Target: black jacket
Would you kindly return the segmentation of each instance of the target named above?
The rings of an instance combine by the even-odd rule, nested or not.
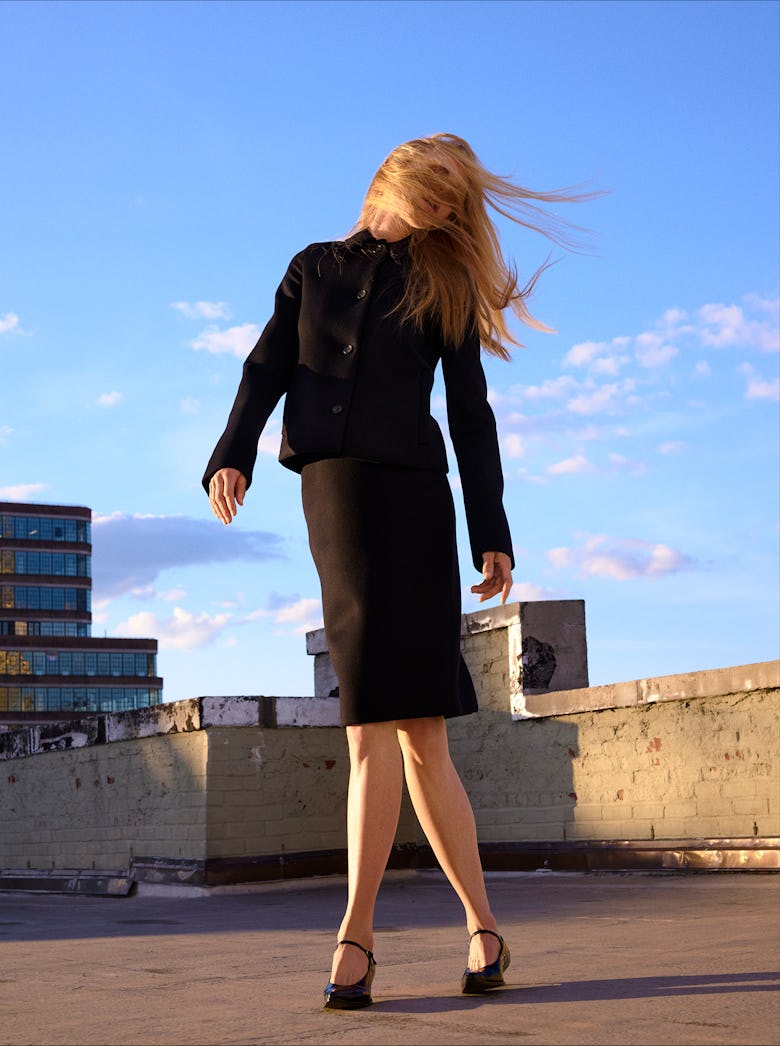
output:
[[[210,459],[202,482],[206,490],[212,474],[224,466],[240,470],[251,484],[259,436],[282,395],[285,399],[280,462],[299,473],[306,463],[328,457],[347,457],[413,468],[447,471],[447,457],[441,432],[429,409],[435,368],[441,359],[446,391],[448,425],[458,464],[475,567],[481,572],[483,551],[502,551],[512,556],[511,538],[502,503],[503,479],[494,417],[489,403],[476,332],[457,347],[446,345],[437,327],[403,324],[393,309],[401,299],[407,258],[405,243],[389,244],[361,232],[345,241],[310,245],[294,257],[276,293],[274,314],[245,362],[241,381],[226,427]]]

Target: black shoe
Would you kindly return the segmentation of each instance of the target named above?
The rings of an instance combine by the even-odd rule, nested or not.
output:
[[[348,944],[360,949],[368,957],[368,969],[364,977],[354,984],[343,986],[329,982],[324,990],[325,1003],[323,1007],[334,1009],[356,1009],[372,1005],[371,987],[376,966],[373,953],[356,942],[349,940],[341,940],[336,945]]]
[[[490,934],[498,939],[500,946],[499,954],[495,962],[475,971],[466,969],[461,980],[462,994],[480,994],[505,984],[503,974],[510,964],[510,954],[509,949],[501,936],[491,930],[479,929],[470,935],[469,941],[478,934]]]

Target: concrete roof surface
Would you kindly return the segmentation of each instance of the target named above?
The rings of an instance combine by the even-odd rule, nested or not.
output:
[[[0,1040],[4,1044],[332,1044],[451,1046],[458,1044],[648,1044],[713,1044],[777,1046],[780,1034],[780,876],[742,872],[683,875],[540,873],[488,873],[492,905],[513,954],[505,988],[479,998],[459,994],[467,941],[460,904],[440,872],[388,873],[380,893],[376,921],[374,1006],[358,1012],[323,1011],[322,994],[345,897],[345,879],[334,877],[269,884],[249,890],[198,895],[161,887],[123,898],[0,893]]]

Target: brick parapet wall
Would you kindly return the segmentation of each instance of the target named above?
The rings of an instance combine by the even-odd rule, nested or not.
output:
[[[323,869],[322,855],[337,855],[327,868],[341,871],[346,843],[344,817],[349,764],[336,698],[205,697],[143,710],[0,734],[0,887],[3,869],[48,872],[58,869],[135,870],[138,878],[164,876],[202,882],[208,864],[224,879],[280,875],[288,867]],[[775,868],[780,832],[780,662],[554,693],[523,694],[524,714],[520,719],[507,691],[515,654],[501,628],[492,627],[464,636],[464,651],[481,698],[479,715],[449,722],[452,753],[474,806],[480,842],[486,853],[516,855],[526,846],[537,854],[642,844],[646,851],[719,844],[773,849]],[[424,849],[424,839],[405,796],[396,842],[398,857]]]

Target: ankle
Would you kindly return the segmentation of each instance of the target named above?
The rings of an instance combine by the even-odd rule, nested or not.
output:
[[[364,948],[368,951],[373,951],[374,943],[374,936],[373,929],[353,924],[351,925],[343,925],[340,929],[337,938],[337,948],[341,942],[355,942]]]
[[[486,930],[495,933],[499,933],[497,921],[491,916],[483,918],[467,920],[467,931],[471,937],[479,930]]]

